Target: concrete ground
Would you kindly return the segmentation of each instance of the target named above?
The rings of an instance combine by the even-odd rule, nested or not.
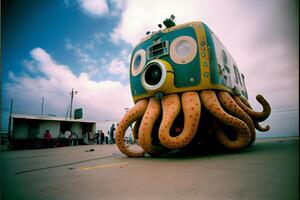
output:
[[[173,154],[160,158],[129,158],[122,154],[115,145],[93,145],[34,150],[1,151],[1,199],[6,200],[20,199],[25,200],[66,200],[121,199],[125,200],[146,199],[181,199],[185,200],[194,199],[217,200],[222,199],[299,199],[299,138],[258,139],[253,146],[238,153],[201,153],[184,157],[180,154]]]

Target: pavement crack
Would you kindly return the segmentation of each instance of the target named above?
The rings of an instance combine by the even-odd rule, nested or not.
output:
[[[44,170],[56,168],[61,167],[73,165],[81,163],[85,163],[86,162],[98,160],[114,157],[121,155],[122,154],[114,154],[110,156],[101,157],[90,159],[84,160],[73,162],[62,164],[56,165],[45,167],[33,169],[26,170],[20,171],[15,173],[15,175],[17,175],[33,172]]]

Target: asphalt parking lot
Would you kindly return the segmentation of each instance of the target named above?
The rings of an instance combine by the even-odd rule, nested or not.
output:
[[[147,157],[143,158],[129,158],[122,154],[115,145],[91,145],[33,150],[18,150],[10,151],[4,149],[1,153],[1,199],[10,200],[18,199],[27,200],[79,200],[86,199],[90,200],[97,199],[181,199],[185,200],[192,199],[275,199],[299,199],[299,137],[289,138],[260,139],[251,147],[237,153],[197,153],[193,155],[171,154],[167,156],[156,158]]]

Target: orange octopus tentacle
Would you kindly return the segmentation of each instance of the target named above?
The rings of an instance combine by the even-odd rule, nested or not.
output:
[[[220,91],[219,93],[218,91],[218,98],[221,104],[225,109],[227,111],[231,114],[240,119],[244,121],[248,126],[251,132],[251,139],[249,145],[253,144],[256,139],[256,134],[254,124],[252,120],[236,103],[229,93],[224,91]]]
[[[117,127],[116,134],[116,143],[121,152],[128,156],[129,157],[140,157],[144,156],[144,152],[141,148],[140,151],[136,150],[134,151],[129,148],[127,148],[125,144],[124,139],[125,132],[130,125],[131,124],[141,118],[144,114],[147,108],[148,104],[148,100],[146,99],[142,99],[136,103],[134,107],[129,110],[122,119]]]
[[[261,126],[257,121],[253,120],[254,125],[256,129],[262,132],[265,132],[269,130],[271,128],[269,127],[271,126],[267,125],[264,127]],[[252,109],[252,108],[249,102],[244,98],[240,97],[240,99],[248,108]]]
[[[157,156],[158,155],[166,152],[166,149],[162,147],[152,145],[152,139],[151,135],[153,127],[160,114],[161,108],[160,102],[155,97],[151,97],[153,98],[150,98],[148,106],[146,111],[142,119],[138,133],[139,141],[140,146],[144,149],[145,152],[153,156]]]
[[[173,94],[166,96],[162,99],[163,115],[162,121],[159,130],[159,138],[162,144],[168,148],[172,149],[179,148],[183,147],[190,143],[197,131],[198,125],[200,119],[201,109],[201,104],[199,96],[197,92],[186,92],[182,94],[182,105],[184,116],[184,126],[182,132],[178,136],[174,137],[170,136],[170,130],[173,123],[176,117],[180,111],[180,100],[178,94]]]
[[[250,104],[247,99],[240,96],[239,95],[239,99],[249,108],[252,109],[252,108]]]
[[[254,121],[260,122],[263,121],[268,118],[271,112],[271,108],[269,104],[262,95],[257,95],[256,98],[258,102],[262,105],[264,111],[260,112],[255,111],[248,107],[250,104],[248,103],[243,103],[247,100],[241,100],[242,97],[235,96],[234,98],[236,102]],[[248,104],[248,106],[246,105]]]
[[[256,129],[262,132],[266,132],[266,131],[270,130],[270,126],[268,125],[267,125],[264,127],[263,127],[257,122],[255,121],[253,122]]]
[[[230,115],[224,111],[220,104],[214,91],[212,90],[205,90],[200,92],[200,97],[203,104],[208,111],[221,122],[231,127],[236,130],[237,135],[237,139],[234,141],[230,140],[223,131],[217,131],[216,134],[217,139],[227,148],[232,150],[236,150],[247,146],[249,143],[251,139],[251,132],[249,129],[247,124],[241,120],[235,117]]]

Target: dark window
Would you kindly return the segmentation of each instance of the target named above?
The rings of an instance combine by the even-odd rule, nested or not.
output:
[[[242,86],[242,82],[241,79],[240,74],[237,67],[234,65],[232,66],[234,66],[235,76],[235,80],[238,85],[239,82]]]
[[[233,64],[235,75],[235,81],[238,85],[238,75],[236,74],[239,74],[237,67],[234,65]]]
[[[238,70],[237,69],[238,74],[238,78],[241,85],[242,85],[240,74]]]
[[[247,89],[246,90],[245,79],[244,81],[245,78],[243,74],[241,74],[244,88],[245,92],[245,97],[248,98]]]
[[[224,50],[222,52],[223,61],[225,65],[229,65],[228,64],[227,56]]]
[[[239,83],[239,81],[242,86],[242,83],[240,73],[238,69],[235,65],[233,65],[234,69],[234,70],[236,81],[234,82]]]
[[[244,76],[245,75],[241,74],[242,78],[242,84],[246,90],[245,84],[244,77]]]

